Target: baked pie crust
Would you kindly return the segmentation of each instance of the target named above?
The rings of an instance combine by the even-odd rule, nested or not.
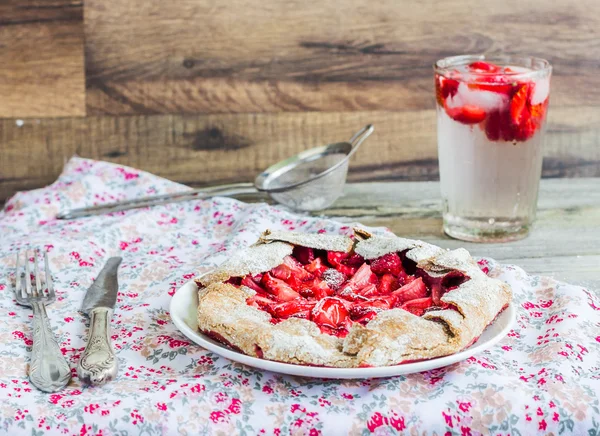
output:
[[[483,273],[465,249],[449,251],[421,241],[394,237],[373,236],[361,229],[356,229],[354,238],[335,235],[266,231],[255,245],[235,254],[214,271],[195,279],[199,288],[198,323],[200,331],[225,344],[250,356],[287,363],[332,367],[353,367],[386,366],[450,355],[470,346],[510,302],[512,295],[508,285]],[[297,253],[302,254],[304,263],[299,261]],[[373,270],[385,273],[376,276]]]

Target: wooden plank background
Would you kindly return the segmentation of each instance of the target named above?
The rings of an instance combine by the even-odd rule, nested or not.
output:
[[[548,58],[554,67],[544,177],[600,176],[600,43],[600,2],[594,0],[519,1],[475,0],[420,1],[396,0],[284,0],[229,0],[180,0],[174,3],[157,0],[10,0],[0,3],[0,202],[19,190],[50,184],[72,154],[127,164],[194,186],[215,182],[251,180],[255,174],[273,162],[312,146],[346,139],[366,123],[374,123],[376,131],[353,160],[350,176],[353,181],[410,180],[434,180],[438,177],[433,86],[431,65],[436,59],[455,54],[477,52],[533,55]]]
[[[83,9],[81,1],[75,0],[32,1],[26,0],[1,0],[0,5],[0,117],[42,117],[81,116],[85,115],[85,80],[83,68],[84,59]],[[4,153],[4,147],[0,144],[0,153]]]

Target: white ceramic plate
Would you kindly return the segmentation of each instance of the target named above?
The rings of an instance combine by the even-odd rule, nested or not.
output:
[[[461,361],[494,345],[498,342],[510,331],[516,316],[516,312],[512,304],[498,316],[496,320],[487,328],[476,342],[469,348],[453,355],[417,362],[384,367],[356,368],[337,368],[306,366],[278,362],[252,357],[232,350],[198,331],[196,316],[198,301],[196,284],[191,281],[181,287],[172,298],[170,306],[170,315],[177,328],[188,338],[204,348],[228,359],[254,367],[279,373],[299,376],[338,379],[353,379],[386,377],[419,372],[442,367]]]

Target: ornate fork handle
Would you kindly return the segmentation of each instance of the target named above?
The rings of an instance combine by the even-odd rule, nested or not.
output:
[[[51,329],[50,323],[47,315],[44,303],[37,301],[33,301],[32,308],[34,313],[33,324],[33,341],[32,354],[29,375],[31,383],[41,390],[47,392],[55,392],[60,390],[68,384],[71,377],[71,371],[69,366],[61,351],[57,341]]]
[[[117,361],[110,340],[110,320],[112,316],[112,310],[107,308],[96,308],[91,311],[90,316],[90,326],[88,343],[77,367],[77,372],[79,377],[83,382],[94,385],[101,385],[115,378],[117,371]]]

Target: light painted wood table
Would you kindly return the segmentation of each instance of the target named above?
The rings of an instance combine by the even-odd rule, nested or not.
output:
[[[489,244],[471,243],[451,239],[442,232],[440,189],[438,182],[392,182],[347,184],[344,196],[325,212],[326,216],[347,222],[355,221],[370,226],[383,226],[402,236],[421,239],[446,248],[466,247],[474,256],[491,257],[501,262],[519,265],[531,274],[550,276],[563,281],[584,286],[600,292],[600,178],[576,179],[542,179],[538,207],[538,218],[533,230],[527,238],[518,242]]]

